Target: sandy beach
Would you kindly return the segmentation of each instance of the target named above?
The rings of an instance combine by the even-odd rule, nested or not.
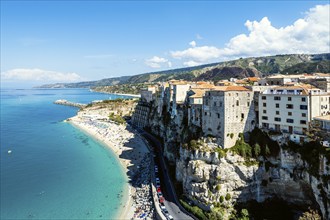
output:
[[[88,108],[78,112],[76,116],[68,119],[67,122],[87,133],[104,144],[116,154],[127,176],[128,182],[128,188],[127,199],[123,199],[127,204],[122,204],[118,219],[137,219],[141,216],[153,218],[154,210],[152,201],[152,197],[150,185],[150,167],[151,155],[147,147],[141,137],[135,133],[133,129],[128,125],[120,125],[105,118],[110,114],[105,108],[99,109]]]

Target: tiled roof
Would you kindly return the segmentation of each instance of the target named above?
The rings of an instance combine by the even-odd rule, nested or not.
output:
[[[261,78],[255,77],[248,77],[248,81],[255,82],[256,82]]]
[[[196,94],[189,96],[192,98],[202,98],[206,91],[207,90],[201,89],[191,89],[191,91],[192,91]]]
[[[218,86],[213,90],[222,91],[250,91],[249,89],[242,86]]]

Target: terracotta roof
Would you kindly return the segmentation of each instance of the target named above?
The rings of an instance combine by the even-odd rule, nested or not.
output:
[[[247,79],[249,80],[247,81],[256,82],[261,78],[255,77],[248,77]]]
[[[202,98],[206,91],[207,90],[199,89],[191,89],[191,91],[192,91],[196,94],[191,95],[190,98]]]
[[[173,85],[186,85],[189,83],[186,81],[180,81],[182,80],[178,81],[180,80],[176,80],[174,81],[170,81],[169,83]]]
[[[222,91],[252,91],[242,86],[218,86],[213,90]]]

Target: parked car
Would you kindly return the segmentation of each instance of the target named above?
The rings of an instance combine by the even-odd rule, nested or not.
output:
[[[170,220],[171,220],[175,219],[170,215],[169,215],[166,217]]]
[[[160,203],[164,203],[165,201],[164,197],[162,195],[160,198],[159,196],[159,201]]]

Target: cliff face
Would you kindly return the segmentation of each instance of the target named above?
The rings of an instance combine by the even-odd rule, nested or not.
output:
[[[224,157],[220,159],[217,152],[210,153],[206,152],[192,151],[180,148],[180,156],[176,162],[176,179],[182,183],[184,193],[197,205],[204,209],[211,209],[216,202],[221,202],[229,206],[235,202],[244,203],[255,199],[258,203],[270,198],[279,198],[291,205],[306,207],[319,207],[325,220],[330,218],[330,189],[329,180],[326,184],[322,180],[310,175],[305,169],[307,165],[300,158],[298,154],[293,154],[282,150],[278,158],[274,159],[270,159],[270,164],[266,166],[265,164],[259,167],[258,165],[248,166],[244,165],[245,159],[239,156],[229,153]],[[226,201],[220,198],[231,198]]]
[[[229,151],[224,155],[218,153],[215,149],[218,147],[215,142],[209,141],[204,137],[202,147],[198,150],[192,150],[183,146],[192,139],[200,138],[201,136],[197,127],[186,125],[185,108],[178,108],[176,117],[171,117],[166,108],[160,113],[155,106],[152,107],[149,119],[149,124],[152,133],[162,138],[164,142],[164,154],[171,163],[175,164],[177,181],[181,182],[184,195],[194,202],[194,204],[205,210],[211,210],[217,205],[225,206],[229,215],[235,202],[243,203],[254,200],[258,202],[263,202],[268,199],[275,198],[279,198],[292,205],[304,207],[312,207],[315,209],[320,209],[324,219],[330,219],[330,183],[329,178],[325,179],[313,176],[308,172],[309,164],[302,160],[300,154],[287,151],[282,148],[277,156],[261,157],[251,165],[244,158]],[[329,158],[321,158],[320,163],[320,169],[321,175],[330,176]]]

